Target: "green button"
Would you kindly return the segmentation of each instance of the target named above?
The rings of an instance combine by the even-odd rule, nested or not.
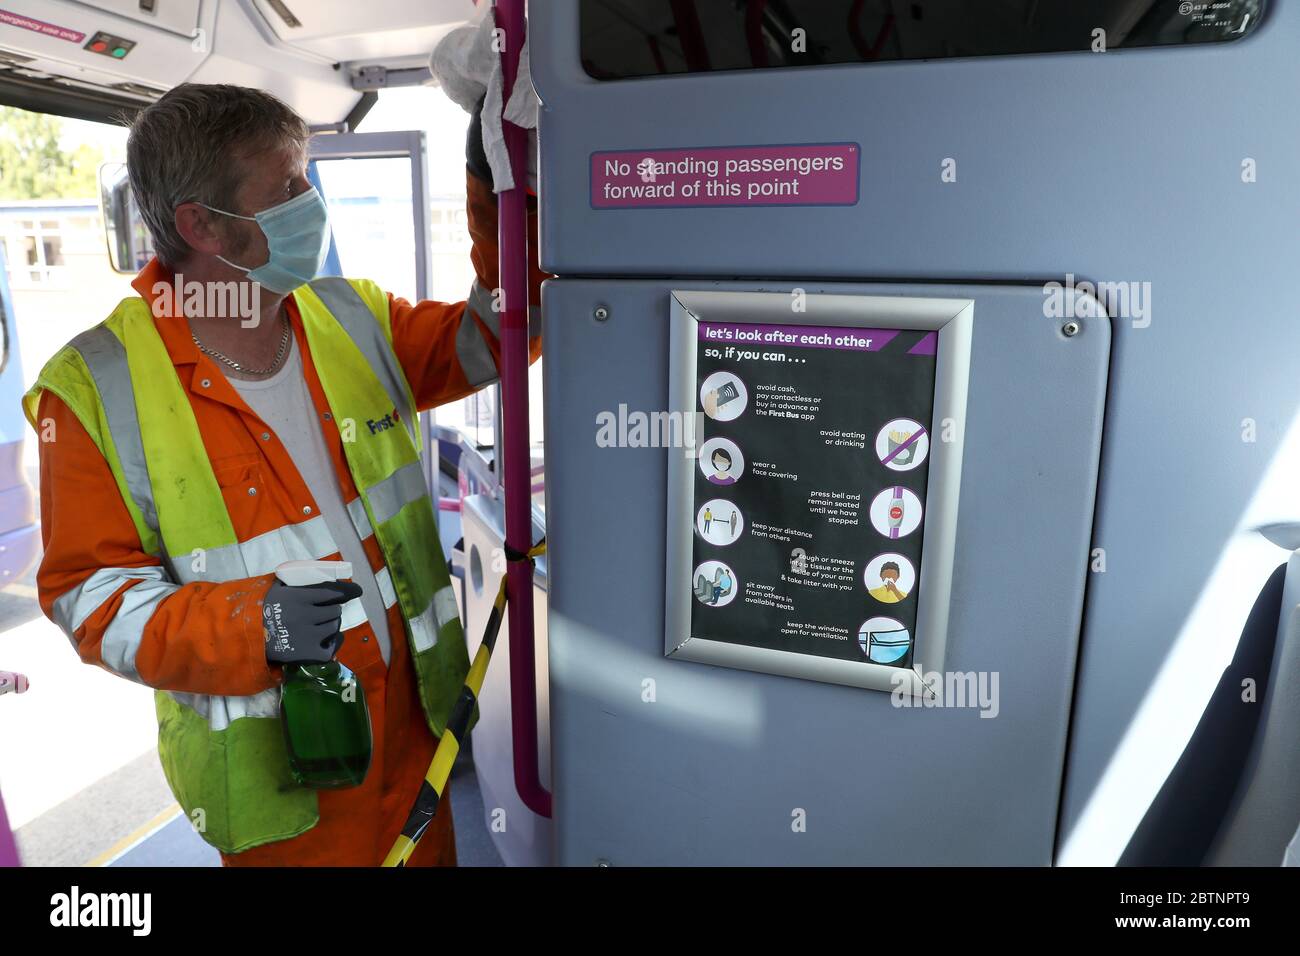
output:
[[[120,58],[124,57],[127,53],[126,49],[122,47],[117,47],[111,52],[114,57]]]

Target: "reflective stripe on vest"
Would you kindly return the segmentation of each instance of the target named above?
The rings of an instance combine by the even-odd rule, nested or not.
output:
[[[326,557],[339,551],[322,516],[292,523],[242,542],[236,538],[188,399],[176,376],[157,374],[172,363],[143,299],[125,299],[105,322],[76,338],[49,363],[23,401],[33,428],[41,390],[54,390],[76,414],[109,463],[142,539],[169,569],[102,569],[55,601],[55,618],[69,636],[128,578],[146,579],[128,591],[105,635],[103,662],[125,676],[136,679],[135,653],[153,609],[182,583],[231,580],[268,573],[285,560]],[[414,399],[391,347],[386,297],[373,283],[320,279],[294,293],[335,425],[406,417],[403,427],[361,427],[342,447],[359,494],[346,507],[361,540],[374,535],[386,560],[375,576],[385,607],[400,604],[426,720],[439,735],[470,665],[420,459],[421,434]],[[278,722],[278,688],[247,697],[220,697],[161,691],[156,695],[160,727],[159,750],[169,783],[186,812],[204,811],[206,840],[227,853],[294,836],[316,824],[316,794],[291,783]],[[366,620],[359,598],[343,606],[344,629]]]
[[[125,350],[117,336],[101,325],[82,332],[71,341],[83,358],[101,397],[109,428],[117,444],[121,467],[132,498],[147,524],[154,528],[159,526],[141,440],[141,434],[129,376],[125,374],[127,366]]]

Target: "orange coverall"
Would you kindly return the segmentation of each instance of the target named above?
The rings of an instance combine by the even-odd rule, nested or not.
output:
[[[368,622],[348,631],[339,659],[359,676],[370,711],[375,741],[367,780],[357,788],[319,791],[320,823],[302,835],[222,857],[224,865],[378,865],[391,847],[416,796],[436,746],[421,709],[399,606],[389,608],[390,662],[385,665]],[[50,618],[55,599],[102,567],[157,567],[160,560],[145,552],[105,459],[68,406],[47,390],[39,402],[40,448],[40,506],[44,554],[36,576],[41,607]],[[189,400],[239,541],[302,519],[304,505],[317,515],[320,508],[279,440],[241,398],[214,361],[197,349],[182,316],[154,319]],[[281,669],[266,662],[260,604],[274,578],[266,576],[221,583],[194,582],[183,586],[160,604],[147,625],[135,662],[142,682],[154,688],[226,696],[253,695],[282,681]],[[474,392],[458,362],[454,340],[466,303],[410,302],[388,295],[394,348],[421,412]],[[468,219],[473,245],[471,256],[479,282],[488,290],[497,288],[496,200],[489,184],[468,176]],[[345,461],[338,429],[323,420],[328,407],[293,298],[285,300],[312,397],[345,502],[358,495]],[[409,865],[456,865],[449,791]],[[103,666],[100,643],[132,580],[101,605],[74,635],[83,662]],[[131,284],[152,305],[155,282],[172,282],[171,272],[154,259]],[[373,571],[384,563],[374,535],[364,542]],[[536,305],[543,276],[534,263],[530,271],[530,302]],[[475,317],[499,367],[499,345],[489,329]],[[529,197],[529,226],[536,251],[536,203]],[[232,628],[231,599],[243,604],[238,626]],[[531,359],[540,355],[540,337],[530,339]],[[245,493],[250,484],[262,490],[255,497]]]

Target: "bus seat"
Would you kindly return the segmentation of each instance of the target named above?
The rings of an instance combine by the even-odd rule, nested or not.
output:
[[[1233,658],[1225,670],[1189,742],[1131,838],[1118,863],[1123,866],[1203,866],[1237,792],[1267,698],[1288,565],[1283,564],[1271,574],[1252,607]],[[1248,678],[1256,681],[1256,703],[1244,704],[1242,681]],[[1280,863],[1286,840],[1282,840],[1273,863]]]
[[[1258,725],[1236,793],[1205,862],[1211,865],[1280,866],[1300,823],[1300,551],[1291,556],[1287,569],[1278,637],[1267,679],[1267,690],[1260,695]]]

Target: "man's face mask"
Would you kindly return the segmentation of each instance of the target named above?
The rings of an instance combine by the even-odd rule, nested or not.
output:
[[[243,216],[198,203],[211,211],[224,215],[257,222],[266,237],[268,248],[268,261],[259,267],[244,266],[216,256],[223,263],[244,271],[249,278],[273,292],[286,295],[316,277],[328,254],[330,234],[327,208],[321,196],[314,186],[295,197],[250,216]]]

